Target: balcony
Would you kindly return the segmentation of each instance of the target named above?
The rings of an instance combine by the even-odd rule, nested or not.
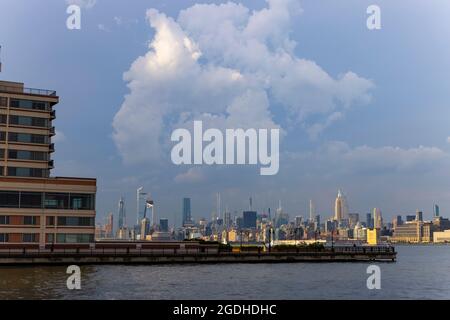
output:
[[[56,133],[55,128],[54,126],[49,129],[49,134],[52,138],[53,135],[54,137]]]
[[[50,112],[50,116],[51,120],[55,120],[56,118],[56,112],[57,111],[53,110]]]
[[[54,143],[51,143],[49,146],[49,152],[51,153],[55,152],[55,148]]]
[[[48,163],[48,169],[53,169],[54,167],[54,160],[49,160]]]
[[[40,89],[31,88],[27,88],[19,86],[10,86],[0,85],[0,92],[7,93],[13,93],[26,94],[44,96],[49,96],[56,97],[56,91],[52,90]]]

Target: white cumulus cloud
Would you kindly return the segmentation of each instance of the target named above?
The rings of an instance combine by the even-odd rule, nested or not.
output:
[[[336,77],[330,75],[313,61],[300,58],[295,53],[296,42],[291,39],[293,22],[302,12],[298,0],[267,0],[267,7],[253,12],[241,4],[229,2],[225,4],[197,4],[180,12],[176,20],[154,9],[147,10],[147,18],[155,33],[146,54],[136,59],[124,76],[130,91],[113,121],[114,140],[125,161],[133,163],[159,159],[169,143],[170,133],[174,128],[190,126],[193,120],[204,120],[206,126],[224,128],[283,128],[285,122],[292,122],[305,128],[311,136],[315,137],[328,126],[342,118],[350,107],[370,102],[370,91],[375,85],[369,80],[361,77],[350,71]],[[276,114],[284,114],[277,118]]]

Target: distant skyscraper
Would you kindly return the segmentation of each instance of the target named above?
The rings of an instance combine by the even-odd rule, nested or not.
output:
[[[366,216],[366,227],[370,229],[372,229],[374,224],[373,221],[372,215],[371,213],[367,213]]]
[[[303,217],[301,216],[296,216],[295,219],[295,225],[296,227],[300,227],[303,221]]]
[[[149,198],[146,201],[144,215],[144,217],[150,216],[150,225],[153,226],[154,224],[155,215],[154,212],[154,201]],[[151,213],[149,212],[151,209]]]
[[[118,228],[119,230],[125,227],[126,225],[126,219],[125,204],[122,196],[119,201],[118,208]]]
[[[315,209],[314,204],[312,200],[310,200],[309,203],[309,219],[310,223],[314,222],[315,213]]]
[[[147,193],[142,191],[145,189],[142,187],[141,187],[136,190],[136,225],[139,227],[141,223],[142,218],[144,217],[145,205],[145,197],[144,197]]]
[[[226,228],[230,228],[232,225],[231,213],[226,210],[224,214],[224,225]]]
[[[373,210],[373,214],[374,228],[377,229],[381,229],[383,226],[383,221],[381,211],[379,208],[374,208]]]
[[[151,234],[150,233],[150,220],[146,217],[144,217],[141,221],[140,236],[140,240],[145,240],[147,235]]]
[[[349,224],[350,228],[352,228],[353,229],[359,221],[359,213],[349,213],[348,216],[349,220]]]
[[[113,237],[113,226],[114,226],[113,222],[114,218],[113,213],[109,213],[106,220],[105,229],[106,237],[109,238]]]
[[[256,229],[257,212],[255,211],[244,211],[243,214],[243,228],[254,229]]]
[[[410,222],[415,220],[416,218],[416,216],[414,215],[406,215],[406,222]]]
[[[243,218],[241,217],[236,217],[236,226],[238,229],[242,229],[244,226]]]
[[[320,215],[316,215],[315,217],[314,226],[315,231],[320,231],[320,226],[321,222],[320,219]]]
[[[338,194],[336,199],[335,202],[335,214],[334,219],[338,221],[340,221],[345,218],[346,218],[348,209],[345,196],[342,194],[341,190],[338,190]]]
[[[403,224],[403,223],[401,215],[397,215],[396,218],[393,219],[393,228],[396,229],[398,225],[399,226]]]
[[[423,221],[423,215],[422,211],[417,210],[416,212],[416,216],[415,220],[418,221]]]
[[[163,232],[168,232],[169,230],[169,226],[168,219],[162,218],[160,220],[160,230]]]
[[[440,215],[440,208],[436,203],[434,206],[434,217],[439,217]]]
[[[191,199],[189,198],[183,198],[182,218],[182,220],[183,226],[191,223]]]

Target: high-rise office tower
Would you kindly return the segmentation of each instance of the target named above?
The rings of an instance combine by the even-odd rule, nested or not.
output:
[[[123,197],[121,197],[118,204],[118,228],[119,230],[125,227],[126,225],[126,218],[125,205]]]
[[[347,206],[346,199],[341,190],[338,190],[338,194],[336,199],[335,202],[335,214],[334,219],[338,221],[340,221],[345,218],[346,218],[348,208]]]
[[[146,208],[145,198],[147,194],[148,193],[144,192],[144,188],[143,187],[139,187],[136,191],[136,225],[139,230],[141,223],[141,222],[144,217],[145,208]]]
[[[191,218],[191,199],[189,198],[183,198],[182,215],[182,223],[184,227],[186,224],[190,224],[192,219]]]
[[[423,221],[423,215],[422,211],[417,210],[416,212],[416,216],[415,220],[418,221]]]
[[[359,213],[349,213],[348,215],[349,223],[349,227],[353,229],[359,221]]]
[[[316,231],[320,231],[321,220],[320,219],[320,215],[316,215],[315,217],[314,226],[314,230]]]
[[[140,240],[145,240],[147,235],[151,234],[150,233],[150,219],[149,219],[146,217],[145,217],[141,220],[140,231]]]
[[[440,208],[436,203],[433,208],[434,216],[436,218],[440,216]]]
[[[303,217],[301,216],[296,216],[295,219],[295,225],[296,227],[300,227],[301,226],[303,221]]]
[[[165,218],[161,218],[160,221],[160,231],[164,232],[168,232],[169,230],[169,226],[168,219]]]
[[[109,213],[106,218],[105,229],[105,233],[106,238],[112,238],[114,233],[114,218],[113,213]]]
[[[373,224],[374,226],[372,214],[371,213],[367,213],[366,216],[366,227],[370,229],[373,229]]]
[[[0,81],[0,214],[3,218],[0,223],[1,248],[25,243],[30,246],[44,248],[50,244],[81,243],[90,243],[94,241],[95,229],[95,209],[96,179],[51,177],[51,171],[54,165],[51,155],[55,149],[52,139],[56,132],[53,123],[55,116],[54,106],[60,101],[55,91],[26,88],[23,83]]]
[[[373,210],[373,214],[374,228],[377,229],[381,229],[383,226],[383,221],[381,211],[379,208],[374,208]]]
[[[230,213],[227,209],[224,214],[224,224],[225,228],[231,228],[232,224],[231,211]]]
[[[244,211],[243,214],[243,228],[254,229],[256,229],[257,213],[256,211]]]
[[[314,222],[315,213],[315,209],[314,204],[312,200],[310,200],[309,203],[309,219],[310,223]]]

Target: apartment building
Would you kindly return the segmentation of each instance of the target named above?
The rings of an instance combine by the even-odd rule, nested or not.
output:
[[[55,129],[52,123],[55,118],[54,106],[60,101],[55,91],[25,88],[23,83],[0,81],[0,248],[27,247],[38,247],[42,248],[55,245],[94,243],[96,179],[56,177],[50,176],[54,165],[51,155],[55,150],[52,138],[55,134]]]

